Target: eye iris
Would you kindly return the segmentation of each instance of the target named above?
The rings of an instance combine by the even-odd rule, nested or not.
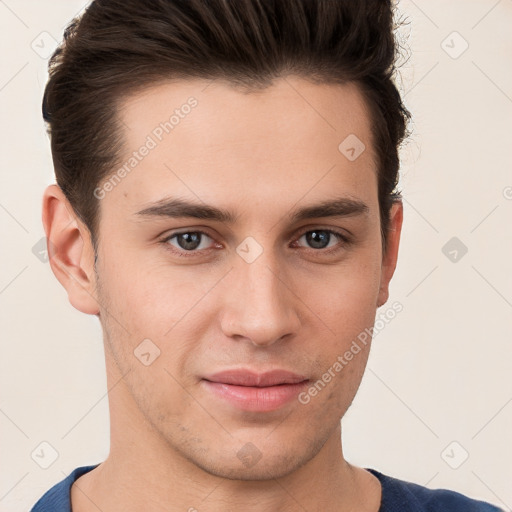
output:
[[[182,233],[176,235],[178,243],[182,249],[188,250],[192,250],[197,248],[200,244],[201,233]]]
[[[317,231],[311,231],[306,234],[306,240],[312,247],[321,249],[326,247],[328,245],[330,238],[330,233],[326,231],[319,230]]]

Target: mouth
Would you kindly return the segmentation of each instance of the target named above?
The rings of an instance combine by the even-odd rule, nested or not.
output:
[[[292,401],[308,383],[310,379],[286,370],[274,370],[262,373],[241,369],[233,369],[220,372],[204,377],[201,382],[205,388],[213,397],[244,411],[265,412],[277,410]]]

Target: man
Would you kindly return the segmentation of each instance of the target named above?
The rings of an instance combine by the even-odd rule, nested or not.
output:
[[[109,457],[97,465],[80,467],[42,496],[32,511],[287,511],[492,511],[498,508],[448,490],[430,490],[345,461],[341,441],[341,421],[360,385],[368,357],[376,309],[386,303],[397,260],[403,212],[398,190],[398,147],[406,134],[408,114],[392,81],[395,49],[392,4],[378,1],[286,0],[102,0],[93,2],[80,20],[72,23],[52,61],[42,109],[50,130],[57,183],[44,191],[43,216],[52,270],[67,292],[72,305],[83,313],[97,315],[103,328],[109,394],[111,441]]]

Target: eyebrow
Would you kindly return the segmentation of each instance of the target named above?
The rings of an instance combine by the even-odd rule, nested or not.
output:
[[[172,218],[191,218],[222,222],[228,224],[235,224],[239,216],[232,211],[223,209],[210,205],[177,198],[164,198],[135,213],[136,217],[149,218],[161,217]],[[294,210],[289,215],[291,222],[320,217],[349,217],[368,214],[370,210],[367,204],[360,200],[345,197],[328,200]]]

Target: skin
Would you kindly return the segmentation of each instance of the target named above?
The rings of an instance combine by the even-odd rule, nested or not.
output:
[[[381,485],[371,473],[344,460],[340,421],[354,399],[366,365],[370,342],[306,405],[294,400],[273,412],[246,412],[212,395],[202,385],[202,376],[228,368],[288,369],[317,381],[365,328],[373,327],[377,308],[388,300],[388,287],[396,266],[403,213],[400,201],[392,207],[387,253],[382,254],[375,159],[365,103],[355,85],[312,84],[299,77],[287,76],[260,92],[244,93],[223,82],[194,80],[157,84],[125,99],[121,107],[127,160],[161,121],[193,95],[199,103],[123,180],[100,201],[101,217],[97,265],[87,228],[80,222],[57,185],[48,186],[43,197],[43,220],[45,231],[54,248],[50,261],[53,272],[68,293],[70,303],[81,312],[98,316],[103,329],[110,406],[110,454],[102,464],[76,481],[71,490],[73,511],[222,511],[240,509],[247,511],[379,511]],[[188,218],[139,219],[134,213],[169,194],[233,210],[240,216],[235,224]],[[317,218],[291,223],[288,216],[297,208],[341,196],[359,199],[369,206],[368,214],[343,218]],[[179,257],[166,248],[162,240],[174,232],[206,231],[207,235],[192,257]],[[302,235],[316,229],[331,229],[352,235],[351,245],[332,235],[328,245],[339,249],[329,255]],[[357,160],[349,161],[337,147],[352,132],[367,146]],[[160,349],[160,356],[147,367],[134,354],[134,349],[147,337]],[[256,260],[248,264],[235,250],[250,235],[264,250]],[[247,468],[236,454],[250,442],[262,454],[258,462]],[[176,237],[166,243],[177,251],[186,252]]]

